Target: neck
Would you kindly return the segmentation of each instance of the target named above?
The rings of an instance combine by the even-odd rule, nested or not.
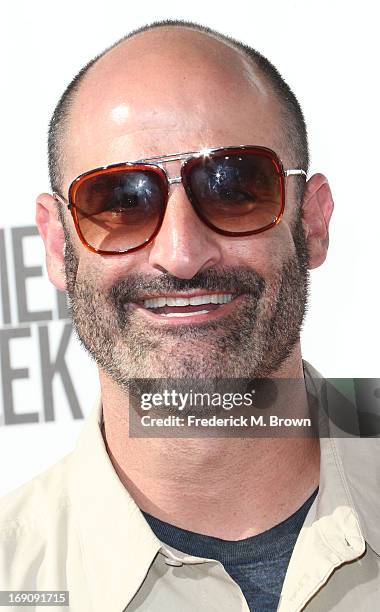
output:
[[[119,478],[141,509],[158,518],[184,529],[228,540],[238,540],[263,532],[289,517],[300,507],[318,486],[319,478],[319,439],[298,436],[283,438],[131,438],[128,434],[128,399],[112,381],[100,371],[104,424],[104,437],[108,453]],[[303,379],[302,359],[299,348],[273,377]],[[302,384],[303,393],[297,395],[296,402],[306,402],[306,390]]]

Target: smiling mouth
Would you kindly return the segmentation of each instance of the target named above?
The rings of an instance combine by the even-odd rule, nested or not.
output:
[[[143,299],[136,305],[153,314],[165,318],[203,317],[209,313],[219,310],[224,310],[224,306],[234,300],[237,296],[231,293],[220,293],[184,295],[164,295]]]

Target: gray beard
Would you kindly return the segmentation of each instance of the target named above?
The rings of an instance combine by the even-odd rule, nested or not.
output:
[[[102,370],[124,390],[128,391],[130,379],[139,378],[255,378],[266,377],[277,370],[292,351],[299,338],[307,303],[309,282],[308,257],[301,219],[298,219],[293,235],[297,253],[285,262],[280,274],[266,281],[252,269],[239,267],[207,270],[199,273],[189,280],[166,275],[152,276],[132,274],[112,287],[107,293],[98,290],[94,281],[77,278],[78,260],[70,240],[66,240],[65,264],[70,310],[75,331],[81,343]],[[246,298],[228,315],[201,325],[184,324],[162,329],[124,306],[129,302],[138,301],[143,294],[196,289],[235,293],[246,293]]]

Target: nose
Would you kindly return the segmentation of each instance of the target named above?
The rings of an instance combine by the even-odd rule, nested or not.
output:
[[[190,279],[198,272],[212,267],[220,263],[222,255],[218,235],[205,225],[197,215],[187,197],[182,184],[173,182],[170,189],[170,194],[163,222],[161,228],[150,247],[149,262],[152,267],[171,274],[179,278]]]

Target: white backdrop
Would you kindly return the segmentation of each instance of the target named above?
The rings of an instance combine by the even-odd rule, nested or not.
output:
[[[49,189],[46,148],[48,122],[57,100],[70,80],[88,60],[132,29],[161,18],[184,18],[202,23],[234,37],[258,49],[274,63],[295,92],[303,108],[309,130],[312,173],[318,171],[328,176],[335,200],[328,259],[320,269],[312,272],[311,300],[302,338],[303,356],[327,377],[380,377],[378,353],[379,341],[379,205],[379,115],[378,76],[379,46],[377,1],[345,2],[330,0],[225,1],[159,2],[95,1],[57,2],[18,0],[3,7],[0,35],[2,70],[1,123],[1,210],[0,243],[1,298],[0,323],[2,391],[0,409],[0,496],[26,481],[70,451],[98,393],[96,368],[71,334],[62,299],[46,278],[43,246],[33,227],[36,195]]]

